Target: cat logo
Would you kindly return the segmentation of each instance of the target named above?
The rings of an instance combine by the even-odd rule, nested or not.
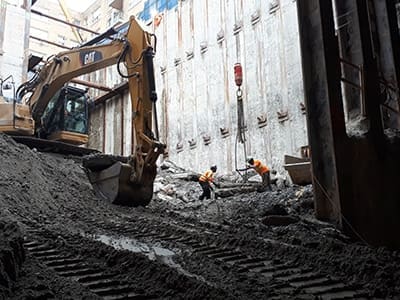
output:
[[[90,51],[84,51],[80,53],[80,57],[81,65],[85,65],[93,63],[102,59],[102,53],[98,51],[94,50]]]

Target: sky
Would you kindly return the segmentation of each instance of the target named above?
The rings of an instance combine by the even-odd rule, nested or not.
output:
[[[83,12],[87,8],[93,3],[97,0],[65,0],[65,3],[69,8],[79,12]]]

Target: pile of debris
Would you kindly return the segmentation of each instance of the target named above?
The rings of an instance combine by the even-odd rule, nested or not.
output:
[[[198,199],[199,193],[199,188],[198,179],[201,174],[188,170],[182,168],[170,161],[164,161],[161,166],[155,181],[154,188],[155,198],[161,201],[166,201],[178,205],[184,203],[194,202]],[[213,197],[216,199],[227,198],[235,195],[244,194],[256,191],[261,181],[260,177],[253,169],[241,176],[239,174],[225,175],[220,176],[216,174],[216,180],[219,184],[218,188],[214,190]],[[275,189],[282,189],[289,185],[287,178],[272,171],[271,177],[271,181]]]

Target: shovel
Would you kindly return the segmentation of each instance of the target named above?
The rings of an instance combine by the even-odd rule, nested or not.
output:
[[[215,201],[217,208],[218,220],[220,217],[220,207],[218,201],[216,200],[215,191],[216,190],[211,190],[211,199],[214,204]]]

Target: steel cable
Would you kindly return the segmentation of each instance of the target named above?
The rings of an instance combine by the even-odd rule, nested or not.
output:
[[[355,230],[355,229],[347,219],[341,212],[339,212],[340,215],[343,220],[360,240],[361,241],[366,245],[370,247],[373,247],[361,236],[362,235]],[[313,180],[317,183],[319,187],[333,207],[334,207],[340,211],[340,210],[328,194],[328,193],[322,185],[314,175],[313,176]]]
[[[247,152],[246,145],[245,126],[244,115],[243,102],[242,91],[239,86],[237,93],[237,111],[238,115],[237,126],[237,132],[235,146],[235,169],[237,173],[241,176],[244,182],[248,181],[247,180],[247,177],[243,176],[241,172],[238,167],[238,143],[239,143],[243,144],[244,162],[246,163]]]

